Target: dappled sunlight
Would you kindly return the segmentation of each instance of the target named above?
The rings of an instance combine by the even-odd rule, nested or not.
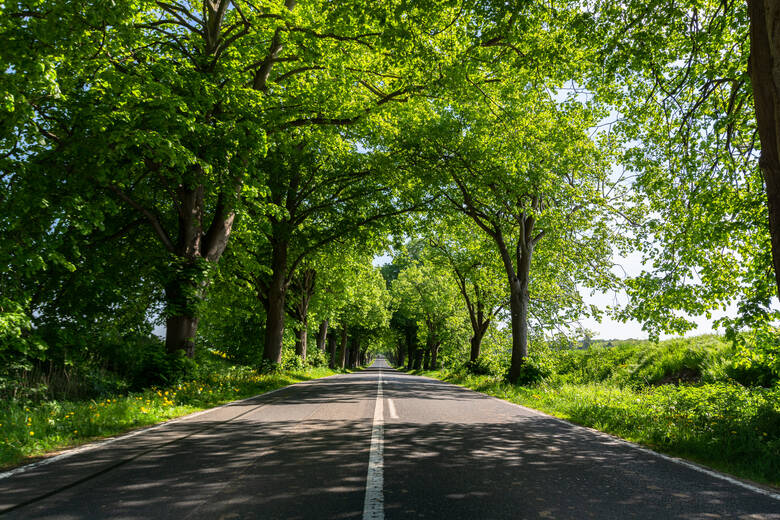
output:
[[[146,518],[207,519],[218,518],[339,519],[362,518],[371,425],[377,386],[376,370],[368,370],[347,376],[323,379],[227,406],[59,461],[55,467],[42,467],[0,481],[1,507],[30,500],[29,504],[10,513],[9,518]],[[383,373],[385,406],[392,399],[401,416],[386,417],[384,427],[384,509],[386,518],[557,518],[561,519],[600,518],[738,518],[779,519],[780,514],[773,500],[634,449],[606,436],[449,384],[388,371]]]
[[[72,518],[91,518],[108,513],[111,517],[132,518],[164,518],[215,518],[226,512],[243,514],[262,509],[265,518],[301,518],[301,501],[315,500],[323,518],[347,518],[361,515],[367,454],[365,440],[369,433],[365,421],[286,421],[264,422],[248,416],[228,423],[215,425],[205,420],[172,425],[163,436],[153,436],[121,450],[105,449],[73,457],[65,462],[57,473],[68,477],[50,485],[55,489],[72,486],[47,499],[12,513],[10,518],[55,518],[63,508],[74,511]],[[12,489],[1,489],[5,505],[13,496],[41,494],[39,477],[32,471],[13,479]],[[78,479],[88,477],[108,468],[115,469],[78,484]]]
[[[676,518],[683,519],[706,518],[780,518],[780,509],[775,502],[724,482],[709,478],[630,448],[607,437],[548,418],[533,416],[526,420],[462,425],[453,423],[415,424],[401,422],[385,425],[386,488],[385,509],[388,518],[600,518]],[[737,504],[750,504],[750,509],[739,510]]]

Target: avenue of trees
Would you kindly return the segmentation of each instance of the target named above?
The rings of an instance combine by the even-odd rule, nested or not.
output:
[[[147,368],[167,378],[206,350],[267,371],[278,365],[327,364],[334,368],[358,367],[379,351],[411,369],[463,363],[479,368],[486,348],[504,361],[509,381],[521,380],[534,342],[556,335],[582,340],[581,319],[606,313],[642,322],[650,337],[692,329],[691,319],[736,303],[740,313],[722,323],[736,339],[740,330],[761,330],[765,341],[755,347],[773,360],[778,343],[771,304],[780,284],[780,94],[774,77],[780,44],[772,29],[780,18],[780,7],[769,1],[497,1],[117,0],[111,3],[47,0],[7,2],[0,7],[0,356],[3,380],[40,367],[114,366],[144,357]],[[585,294],[625,290],[629,303],[613,310],[587,306]],[[644,259],[645,271],[625,277],[618,263],[630,253]],[[164,329],[164,344],[152,334]]]

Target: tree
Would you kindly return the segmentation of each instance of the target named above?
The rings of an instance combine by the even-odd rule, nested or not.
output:
[[[274,145],[262,162],[264,169],[275,172],[264,195],[256,197],[246,208],[253,218],[243,229],[238,239],[243,265],[264,305],[267,317],[263,359],[276,363],[280,361],[285,312],[289,310],[287,295],[291,283],[299,276],[299,268],[333,245],[359,241],[369,251],[381,243],[381,236],[393,227],[393,218],[409,210],[399,203],[399,193],[396,187],[397,173],[384,170],[373,157],[358,151],[357,146],[335,128],[314,130],[304,139]],[[297,319],[305,319],[304,308],[292,311]],[[298,297],[295,303],[304,303],[305,299]]]
[[[730,302],[738,302],[743,320],[767,317],[771,298],[777,294],[779,257],[780,229],[776,216],[780,202],[777,192],[776,155],[773,90],[770,72],[773,48],[766,28],[775,14],[767,2],[602,2],[596,5],[594,23],[604,75],[593,87],[605,102],[615,103],[621,117],[613,127],[630,144],[624,163],[636,178],[637,204],[643,204],[648,218],[637,221],[634,233],[645,264],[654,266],[629,282],[631,301],[623,316],[639,319],[653,337],[662,332],[682,333],[695,325],[680,312],[706,316]]]
[[[776,64],[780,59],[780,36],[773,30],[780,21],[780,6],[770,0],[751,0],[747,2],[750,21],[750,62],[748,68],[750,75],[755,110],[756,124],[761,145],[761,153],[759,165],[763,174],[769,213],[769,224],[776,289],[780,295],[780,92],[776,75]]]
[[[342,329],[341,367],[347,366],[354,367],[367,349],[369,343],[387,327],[390,316],[389,308],[390,296],[379,270],[368,263],[362,263],[352,266],[343,293],[344,304],[339,315],[339,319]],[[349,351],[345,349],[347,345],[346,337],[351,339],[352,347]]]
[[[410,366],[417,369],[422,368],[428,369],[438,367],[439,350],[443,343],[462,332],[466,319],[462,307],[457,306],[458,290],[448,270],[429,262],[412,263],[400,272],[397,278],[392,284],[393,305],[402,316],[416,322],[417,340],[426,347],[410,353]]]
[[[295,350],[297,355],[301,357],[304,362],[306,359],[308,344],[309,310],[310,302],[315,290],[315,286],[317,278],[317,271],[313,268],[309,267],[299,271],[296,278],[293,279],[291,284],[295,297],[295,302],[287,302],[287,311],[297,322]]]
[[[41,97],[4,97],[4,107],[33,112],[34,138],[46,143],[34,148],[10,150],[19,174],[23,163],[37,164],[49,174],[81,191],[91,206],[82,214],[83,226],[100,226],[100,214],[115,214],[126,207],[153,232],[157,244],[147,244],[169,256],[169,264],[164,286],[166,298],[167,344],[170,351],[183,350],[191,356],[198,322],[198,308],[229,239],[245,193],[261,188],[275,172],[262,170],[268,141],[281,142],[312,127],[346,126],[402,100],[430,78],[415,52],[395,53],[389,51],[405,45],[409,37],[418,36],[414,49],[424,51],[436,38],[426,32],[431,25],[395,16],[395,6],[339,5],[319,1],[297,6],[293,0],[263,4],[229,0],[189,4],[141,0],[121,3],[116,9],[95,9],[73,16],[78,36],[64,42],[70,53],[83,41],[89,43],[63,60],[52,59],[33,80],[59,77],[58,88],[41,88]],[[26,36],[33,48],[47,48],[46,26],[37,21],[49,17],[48,4],[32,4],[4,14],[6,33],[24,32],[27,26],[44,26]],[[10,46],[3,70],[27,71],[30,55],[21,45]],[[431,11],[430,23],[436,25],[453,12],[453,7]],[[58,14],[71,4],[57,2]],[[21,76],[10,74],[12,84]]]
[[[499,276],[501,267],[496,264],[491,243],[482,236],[471,235],[462,218],[448,220],[433,228],[427,240],[432,256],[440,258],[451,272],[467,310],[472,330],[470,341],[470,361],[475,362],[480,355],[482,339],[490,326],[508,304]]]
[[[509,379],[517,380],[528,346],[528,317],[532,274],[554,282],[536,284],[541,289],[557,288],[548,299],[564,304],[557,308],[581,305],[577,287],[578,282],[606,289],[615,282],[610,273],[612,244],[620,242],[609,226],[610,214],[620,211],[620,189],[608,178],[609,160],[585,131],[596,123],[588,107],[571,100],[558,105],[543,91],[523,87],[501,86],[490,92],[492,97],[474,102],[463,100],[443,106],[431,106],[430,119],[396,145],[396,152],[406,154],[408,167],[431,179],[432,185],[451,209],[466,215],[491,239],[503,265],[509,289],[513,348]],[[534,253],[544,237],[550,248],[540,262],[534,263]],[[486,84],[482,89],[488,97]],[[559,269],[564,264],[569,270]]]

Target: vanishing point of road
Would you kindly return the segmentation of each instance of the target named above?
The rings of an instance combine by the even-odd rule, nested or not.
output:
[[[310,381],[180,419],[0,477],[0,514],[3,518],[80,519],[384,519],[426,518],[431,519],[780,519],[780,495],[762,492],[656,455],[600,433],[449,384],[395,371],[381,358],[365,371]]]

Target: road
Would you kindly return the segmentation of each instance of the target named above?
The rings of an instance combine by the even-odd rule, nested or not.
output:
[[[350,518],[509,519],[537,518],[656,519],[780,519],[780,500],[642,451],[610,437],[460,387],[394,371],[381,358],[366,371],[309,381],[180,420],[0,479],[0,510],[3,518],[87,519],[92,518],[141,519],[346,519]]]

